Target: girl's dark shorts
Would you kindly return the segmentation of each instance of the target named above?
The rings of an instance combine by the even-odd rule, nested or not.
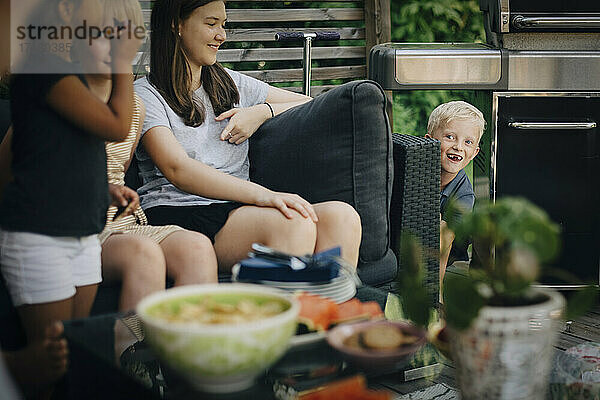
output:
[[[209,205],[187,206],[157,206],[144,210],[150,225],[162,226],[163,225],[177,225],[183,228],[201,233],[205,235],[214,243],[214,239],[216,235],[222,228],[225,224],[231,211],[243,206],[244,204],[236,202],[228,202],[224,203],[214,203]]]

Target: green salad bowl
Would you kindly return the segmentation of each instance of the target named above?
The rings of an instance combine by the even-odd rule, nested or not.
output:
[[[174,288],[150,295],[142,300],[137,307],[137,312],[143,324],[146,340],[161,361],[190,383],[195,388],[204,392],[221,393],[241,391],[253,385],[255,379],[280,358],[288,348],[289,339],[295,334],[300,305],[288,292],[253,284],[207,284]],[[176,322],[161,317],[160,310],[167,308],[177,310],[180,304],[209,296],[219,302],[234,304],[241,299],[251,299],[259,303],[266,301],[280,302],[283,310],[278,314],[247,322],[210,324],[197,322]]]

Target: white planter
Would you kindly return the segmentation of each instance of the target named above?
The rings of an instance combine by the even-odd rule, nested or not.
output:
[[[495,307],[487,306],[481,309],[479,315],[468,330],[460,332],[452,331],[450,337],[452,353],[456,368],[456,376],[462,395],[462,400],[489,399],[516,400],[523,399],[532,400],[545,398],[548,387],[548,377],[554,349],[553,345],[557,336],[565,300],[558,292],[547,289],[533,289],[548,295],[548,300],[535,305],[512,307]]]

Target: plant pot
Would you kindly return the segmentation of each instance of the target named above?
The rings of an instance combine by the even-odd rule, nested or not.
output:
[[[554,351],[553,345],[557,336],[565,300],[558,292],[548,289],[535,289],[530,290],[544,294],[548,300],[532,305],[509,307],[497,307],[487,306],[483,307],[469,329],[462,331],[450,330],[450,342],[453,359],[455,363],[457,380],[464,400],[477,399],[499,399],[512,400],[525,399],[530,400],[545,399],[547,390],[550,365]]]

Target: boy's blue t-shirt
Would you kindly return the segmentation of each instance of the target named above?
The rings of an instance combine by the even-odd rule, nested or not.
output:
[[[462,218],[462,212],[471,211],[473,208],[475,200],[475,195],[471,183],[463,169],[461,170],[453,180],[441,191],[440,198],[440,212],[444,221],[449,222],[459,220]],[[455,241],[452,246],[448,262],[448,266],[455,261],[469,261],[467,250],[469,243],[458,243]],[[453,213],[451,216],[448,210],[448,203],[451,198],[455,200],[460,205],[461,213]]]

